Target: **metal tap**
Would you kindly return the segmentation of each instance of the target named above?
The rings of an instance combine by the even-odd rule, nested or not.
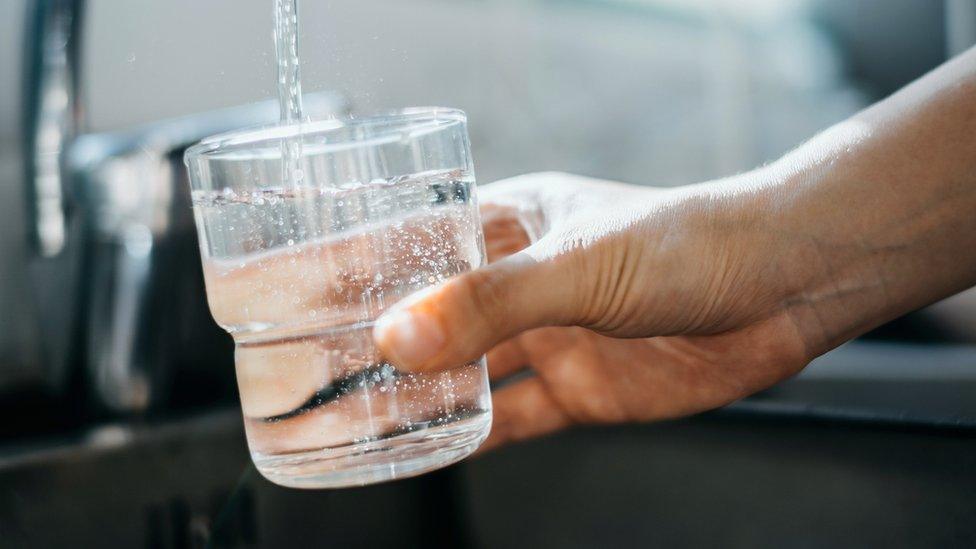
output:
[[[279,118],[275,100],[158,122],[110,134],[86,134],[80,70],[84,0],[33,0],[28,10],[24,136],[24,158],[33,290],[42,336],[46,379],[56,390],[67,390],[68,380],[82,377],[95,406],[113,412],[138,412],[173,399],[173,384],[197,387],[233,385],[230,343],[210,318],[206,306],[188,188],[181,162],[183,149],[206,136],[249,125],[273,123]],[[343,98],[330,92],[306,95],[306,111],[314,115],[343,114],[349,109]]]

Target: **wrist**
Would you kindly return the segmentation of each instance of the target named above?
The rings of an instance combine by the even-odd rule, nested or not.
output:
[[[803,148],[770,167],[763,198],[767,225],[776,242],[778,268],[783,273],[785,305],[814,357],[895,318],[961,290],[976,282],[972,250],[976,248],[976,225],[971,212],[976,205],[976,190],[967,184],[964,191],[952,190],[960,185],[948,178],[914,179],[892,166],[886,169],[871,162],[871,149],[848,149],[832,156],[830,162],[811,162]]]

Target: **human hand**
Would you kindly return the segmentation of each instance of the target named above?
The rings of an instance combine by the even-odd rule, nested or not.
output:
[[[811,358],[788,308],[789,288],[778,282],[776,239],[762,238],[762,214],[738,196],[633,186],[552,173],[527,175],[481,188],[482,214],[490,265],[405,299],[379,321],[374,335],[382,350],[401,368],[417,371],[443,370],[474,359],[488,351],[489,374],[496,381],[530,368],[534,374],[502,387],[494,393],[494,426],[486,447],[536,436],[578,423],[608,423],[677,417],[721,406],[771,385],[799,371]]]

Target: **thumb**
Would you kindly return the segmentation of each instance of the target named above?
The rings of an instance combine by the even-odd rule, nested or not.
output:
[[[498,343],[520,332],[537,327],[568,324],[574,316],[574,295],[573,270],[561,267],[554,259],[539,260],[531,256],[532,247],[484,267],[455,277],[440,285],[423,290],[401,301],[379,318],[374,329],[374,338],[380,349],[395,366],[410,371],[426,371],[453,368],[477,359]]]

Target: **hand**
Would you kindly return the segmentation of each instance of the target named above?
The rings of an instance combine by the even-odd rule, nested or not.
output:
[[[801,370],[812,358],[884,322],[976,284],[976,165],[971,140],[976,133],[976,51],[974,47],[887,99],[824,132],[776,162],[745,175],[701,185],[664,190],[623,185],[558,174],[526,176],[484,187],[482,203],[490,265],[400,301],[378,321],[373,336],[383,352],[401,368],[423,371],[451,368],[489,352],[489,372],[496,380],[528,367],[535,375],[507,385],[495,393],[495,424],[488,445],[540,435],[572,424],[667,418],[720,406],[768,386]]]
[[[482,187],[483,222],[490,265],[405,300],[379,322],[376,340],[397,366],[418,371],[444,369],[470,361],[494,346],[488,355],[489,373],[495,381],[529,368],[536,374],[503,387],[494,394],[494,425],[486,447],[539,435],[577,423],[602,423],[651,420],[685,415],[720,406],[768,386],[800,370],[811,359],[784,302],[787,294],[776,280],[774,240],[758,238],[750,219],[758,223],[760,211],[739,215],[745,206],[691,192],[636,187],[560,174],[536,174]]]

